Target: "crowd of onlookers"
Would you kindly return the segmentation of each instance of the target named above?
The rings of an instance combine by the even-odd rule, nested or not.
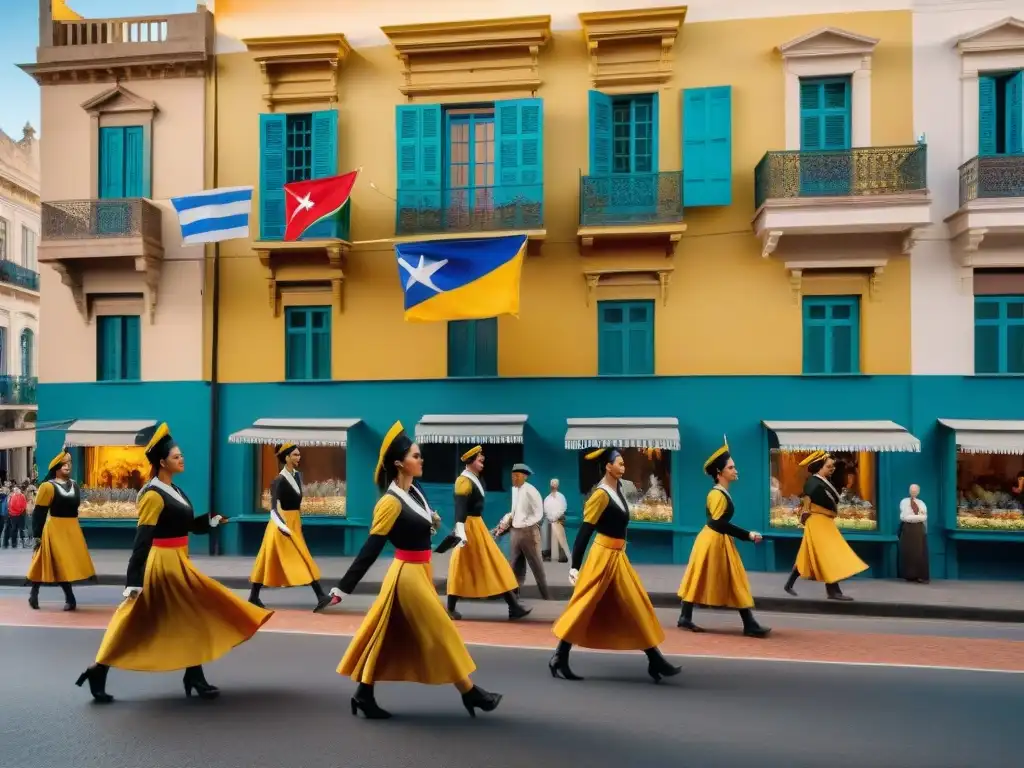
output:
[[[34,546],[31,517],[35,502],[36,486],[34,481],[25,480],[17,483],[6,481],[0,486],[0,545],[3,549],[20,547],[29,548]]]

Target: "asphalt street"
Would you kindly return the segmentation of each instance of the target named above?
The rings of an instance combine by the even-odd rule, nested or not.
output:
[[[6,663],[2,672],[3,712],[0,721],[0,768],[413,768],[589,766],[675,767],[850,768],[998,768],[1019,765],[1018,730],[1023,677],[1018,674],[805,663],[679,658],[684,674],[658,686],[649,682],[641,654],[576,653],[572,665],[586,680],[575,684],[550,678],[546,668],[547,652],[473,646],[478,685],[506,695],[498,711],[470,720],[453,688],[389,684],[379,686],[378,701],[396,715],[389,722],[352,718],[347,707],[354,684],[333,673],[347,642],[346,638],[279,634],[258,636],[207,669],[209,679],[224,690],[220,701],[185,700],[179,675],[111,672],[108,689],[118,700],[110,706],[97,706],[72,681],[91,660],[102,634],[96,630],[0,627]]]

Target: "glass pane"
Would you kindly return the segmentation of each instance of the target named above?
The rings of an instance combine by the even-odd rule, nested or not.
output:
[[[305,446],[300,448],[303,489],[301,512],[310,515],[344,516],[346,512],[346,469],[346,448],[334,446]],[[265,445],[260,447],[257,459],[260,495],[259,506],[265,513],[270,509],[270,484],[279,474],[280,466],[273,451],[273,446]]]
[[[842,320],[850,319],[851,315],[851,306],[848,304],[836,304],[831,306],[831,315],[833,319]]]
[[[646,306],[634,306],[629,308],[629,321],[632,323],[646,323],[648,320],[648,312]]]
[[[1024,301],[1013,301],[1006,304],[1006,317],[1009,319],[1024,319]]]
[[[623,309],[620,307],[605,307],[603,310],[603,319],[605,323],[613,323],[617,324],[623,322]]]
[[[671,452],[667,450],[651,449],[625,448],[622,453],[626,468],[622,481],[622,490],[630,509],[631,520],[658,523],[669,523],[673,522],[671,463]],[[600,478],[593,477],[593,467],[587,467],[586,480],[580,488],[588,495]]]
[[[853,343],[853,327],[846,325],[837,325],[831,327],[832,348],[831,373],[841,374],[852,373],[856,371],[854,360]]]
[[[820,326],[806,326],[804,330],[804,342],[803,357],[804,363],[803,372],[807,374],[820,374],[825,373],[825,344],[826,328]]]
[[[81,497],[84,503],[79,510],[79,516],[89,518],[120,519],[137,517],[136,501],[138,492],[150,477],[150,466],[144,454],[144,446],[99,446],[85,448],[83,452],[84,466],[82,473]]]
[[[1007,348],[1006,352],[1007,362],[1006,373],[1012,373],[1019,374],[1024,373],[1024,325],[1013,325],[1008,327],[1006,331],[1007,337]]]
[[[841,493],[836,524],[842,530],[873,531],[878,529],[877,508],[877,454],[869,452],[832,451],[836,468],[830,480]],[[783,452],[773,449],[769,457],[769,486],[770,528],[799,529],[802,488],[808,476],[807,468],[798,465],[809,454],[805,452]]]
[[[306,312],[302,311],[290,311],[287,313],[288,327],[290,329],[304,329],[306,326]]]
[[[311,325],[313,329],[323,329],[325,326],[326,313],[319,311],[310,311]]]
[[[286,379],[302,379],[309,378],[306,355],[306,335],[299,333],[288,333],[286,337]]]
[[[999,357],[998,342],[999,330],[997,326],[975,325],[975,373],[979,374],[986,373],[999,373]]]
[[[312,345],[311,378],[316,379],[331,379],[331,356],[330,341],[331,337],[329,332],[316,332],[312,334]]]
[[[1021,470],[1021,457],[1011,454],[957,453],[956,481],[957,515],[956,527],[960,529],[1004,532],[1010,535],[1019,535],[1024,529],[1024,513],[1020,495],[1018,474]]]
[[[807,308],[807,316],[809,319],[820,320],[824,320],[826,316],[826,306],[819,304],[810,304]]]
[[[985,300],[976,300],[975,307],[975,319],[998,319],[999,315],[999,305],[997,302]]]

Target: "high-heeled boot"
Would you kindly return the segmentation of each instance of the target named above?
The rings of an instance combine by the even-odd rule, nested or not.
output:
[[[683,629],[696,633],[701,633],[705,631],[704,629],[693,622],[693,611],[694,605],[690,602],[683,601],[682,604],[680,616],[677,622],[677,627]]]
[[[454,620],[462,620],[462,615],[457,610],[458,597],[453,595],[447,595],[447,611],[450,618]]]
[[[105,692],[105,685],[109,667],[101,664],[94,664],[86,669],[79,677],[76,681],[76,686],[81,687],[88,680],[90,692],[95,702],[101,704],[106,704],[113,701],[113,697]]]
[[[260,599],[260,592],[263,585],[260,583],[252,583],[248,600],[252,604],[260,608],[265,608],[265,606]]]
[[[310,586],[311,586],[317,599],[317,605],[313,610],[314,614],[319,611],[317,610],[327,597],[319,581],[313,581]]]
[[[64,611],[75,611],[77,607],[77,603],[71,584],[67,582],[64,582],[60,584],[65,597]]]
[[[792,596],[797,596],[797,593],[794,588],[796,582],[799,577],[799,571],[795,568],[790,574],[784,586],[784,591]]]
[[[770,634],[771,629],[760,625],[756,620],[751,609],[747,608],[738,610],[743,624],[743,635],[756,638],[765,638]]]
[[[351,700],[351,712],[354,717],[360,710],[367,719],[387,719],[391,717],[391,713],[379,707],[375,699],[373,684],[360,683],[357,687],[356,693]]]
[[[462,694],[462,701],[466,709],[469,713],[471,717],[476,718],[475,710],[479,709],[484,712],[490,712],[496,709],[502,698],[502,694],[491,693],[475,685],[470,690]]]
[[[186,696],[191,698],[193,689],[200,698],[208,700],[217,698],[220,692],[219,688],[208,683],[201,666],[195,666],[186,668],[183,678],[183,683]]]
[[[655,683],[659,683],[661,679],[675,676],[682,672],[681,667],[674,666],[665,658],[657,647],[645,649],[645,653],[649,661],[648,672]]]
[[[39,603],[38,601],[40,589],[40,583],[33,583],[31,586],[28,602],[29,606],[34,610],[39,610]]]
[[[572,645],[565,640],[561,640],[556,648],[555,653],[549,661],[549,670],[553,678],[560,677],[568,681],[579,681],[585,679],[573,673],[569,665],[569,655]]]
[[[526,607],[519,602],[518,597],[513,591],[505,592],[503,596],[508,606],[510,620],[517,620],[523,618],[531,613],[532,609]]]
[[[848,596],[843,593],[838,583],[830,583],[825,585],[827,598],[829,599],[848,602],[853,600],[853,598]]]

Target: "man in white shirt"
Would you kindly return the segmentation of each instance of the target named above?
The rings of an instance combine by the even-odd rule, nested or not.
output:
[[[556,477],[550,480],[550,493],[543,501],[544,514],[550,528],[551,555],[561,563],[568,563],[568,549],[564,526],[564,522],[567,509],[567,502],[563,494],[559,490],[559,481]]]
[[[541,552],[540,525],[544,517],[544,504],[542,498],[536,488],[526,481],[533,471],[525,464],[515,463],[512,469],[512,510],[500,520],[498,528],[499,535],[511,530],[512,537],[511,542],[510,561],[520,589],[525,581],[527,563],[534,576],[543,599],[550,599]]]

